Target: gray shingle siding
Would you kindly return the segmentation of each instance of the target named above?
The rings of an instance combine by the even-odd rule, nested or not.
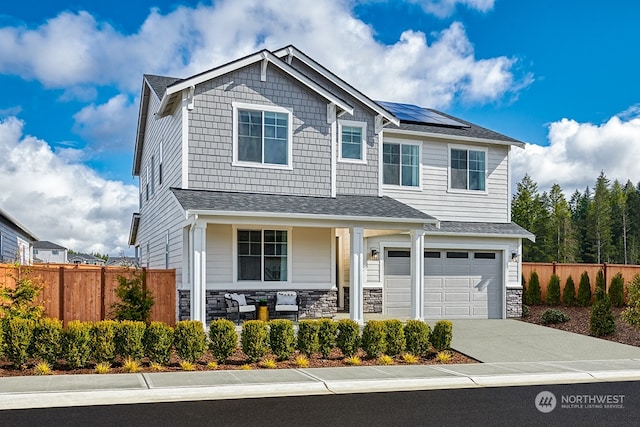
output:
[[[189,116],[189,188],[200,189],[319,196],[330,196],[331,189],[330,148],[330,127],[326,119],[327,112],[326,101],[294,82],[272,67],[267,69],[267,82],[260,81],[260,63],[204,83],[196,88],[195,105]],[[287,170],[233,166],[233,160],[233,101],[259,105],[284,107],[292,111],[292,164],[293,170]]]

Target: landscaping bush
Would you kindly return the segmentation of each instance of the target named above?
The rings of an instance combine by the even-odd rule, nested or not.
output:
[[[238,338],[234,323],[227,319],[216,319],[211,322],[209,326],[209,350],[219,363],[225,363],[228,358],[234,354],[238,345]]]
[[[592,296],[590,281],[588,274],[585,270],[581,275],[578,290],[577,301],[578,305],[585,307],[590,305]]]
[[[600,295],[602,294],[598,293],[598,289],[601,289],[606,295],[606,284],[603,271],[601,268],[597,273],[596,276],[594,299]]]
[[[542,316],[542,320],[543,324],[550,324],[563,323],[571,319],[562,311],[555,309],[549,309],[544,312]]]
[[[302,353],[308,357],[311,357],[318,349],[319,344],[318,337],[319,325],[316,320],[301,320],[298,324],[297,345],[297,349]]]
[[[527,317],[529,314],[529,307],[527,305],[523,305],[522,308],[522,313],[521,317]]]
[[[522,301],[523,305],[531,305],[531,304],[528,292],[527,283],[525,278],[524,275],[521,275],[521,280],[523,291],[523,297]]]
[[[292,356],[295,350],[295,336],[292,321],[287,319],[274,319],[269,322],[269,344],[274,355],[280,360],[287,360]]]
[[[62,322],[58,319],[46,318],[36,320],[33,333],[32,346],[31,352],[32,356],[46,362],[52,366],[56,363],[60,356],[61,350],[61,342],[63,330]]]
[[[555,306],[560,304],[561,293],[560,286],[560,279],[556,274],[552,274],[549,281],[546,292],[545,301],[546,305]]]
[[[342,352],[343,356],[348,357],[354,356],[358,350],[360,342],[360,329],[358,323],[351,319],[342,319],[338,321],[337,328],[336,345]]]
[[[430,337],[430,341],[434,348],[438,351],[442,351],[446,349],[450,348],[452,339],[452,333],[453,325],[451,321],[445,320],[439,320],[435,324]]]
[[[565,284],[562,295],[562,299],[563,303],[567,306],[574,306],[576,303],[576,293],[575,284],[571,276],[569,276],[566,281]]]
[[[406,350],[406,341],[402,321],[395,319],[389,319],[384,322],[385,326],[385,334],[386,348],[385,353],[390,356],[397,356]]]
[[[426,322],[418,320],[407,320],[404,326],[404,332],[406,343],[406,351],[411,354],[420,357],[426,355],[430,349],[430,342],[431,328]]]
[[[614,307],[620,307],[624,306],[624,280],[621,273],[617,273],[612,279],[609,289],[609,296],[611,303]]]
[[[336,345],[337,323],[330,319],[318,319],[318,349],[324,359],[329,357],[331,351]]]
[[[269,351],[269,330],[266,322],[259,320],[250,320],[244,322],[242,326],[241,341],[242,349],[243,351],[251,362],[256,362]]]
[[[628,287],[627,303],[627,307],[621,314],[622,319],[630,325],[638,328],[640,325],[640,274],[635,274],[632,280]]]
[[[202,322],[194,320],[184,320],[178,322],[174,330],[174,347],[179,358],[190,363],[195,363],[205,352],[207,348],[206,335]]]
[[[539,277],[537,272],[533,271],[530,276],[528,291],[528,297],[529,305],[540,305],[542,301],[541,296],[541,290],[539,281]]]
[[[24,368],[28,358],[30,357],[30,351],[35,325],[34,320],[17,317],[3,319],[4,339],[5,348],[4,352],[9,361],[17,368]]]
[[[376,358],[386,352],[386,343],[385,338],[386,334],[385,329],[385,324],[383,321],[375,320],[371,320],[365,323],[362,333],[361,342],[361,346],[369,358]]]
[[[107,363],[111,364],[114,360],[116,356],[116,336],[119,325],[115,320],[103,320],[98,322],[93,323],[91,330],[93,358],[98,363]]]
[[[616,326],[614,316],[611,309],[611,302],[608,296],[602,287],[597,287],[593,306],[591,310],[590,323],[590,335],[597,337],[609,335],[615,332]]]
[[[36,320],[42,318],[44,311],[43,306],[35,304],[36,299],[43,289],[42,285],[31,279],[31,268],[17,265],[18,277],[10,275],[15,281],[15,288],[4,287],[0,287],[0,318],[8,319],[17,318]]]
[[[144,333],[147,325],[142,321],[122,320],[117,326],[115,340],[117,353],[123,358],[131,358],[135,360],[140,360],[144,355]]]
[[[92,326],[90,322],[70,321],[64,331],[63,336],[63,342],[62,355],[69,367],[74,369],[84,367],[87,365],[92,353],[91,344],[91,330]]]
[[[173,346],[173,328],[163,322],[152,322],[146,327],[143,341],[146,355],[148,356],[150,362],[167,366],[170,360]]]
[[[140,272],[136,268],[131,279],[121,275],[117,276],[118,284],[115,290],[117,296],[121,302],[112,303],[112,310],[111,315],[117,320],[127,320],[148,322],[151,314],[151,310],[154,304],[154,299],[152,293],[143,287],[144,275],[144,271]]]

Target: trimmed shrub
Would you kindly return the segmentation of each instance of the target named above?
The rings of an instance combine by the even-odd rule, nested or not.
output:
[[[336,346],[337,323],[330,319],[323,318],[318,320],[318,349],[324,359],[328,358],[332,349]]]
[[[407,320],[404,326],[404,334],[406,342],[406,351],[411,354],[420,357],[426,355],[430,349],[430,342],[431,328],[426,322],[418,320]]]
[[[560,280],[558,276],[553,273],[549,281],[546,292],[545,301],[546,305],[555,306],[560,304],[561,293],[560,286]]]
[[[4,337],[5,347],[5,355],[12,363],[16,368],[24,368],[28,358],[31,357],[29,353],[33,337],[35,322],[31,319],[15,317],[3,320]]]
[[[295,350],[295,336],[292,321],[287,319],[274,319],[269,322],[269,342],[271,350],[279,360],[287,360],[292,356]]]
[[[117,320],[127,320],[148,322],[151,314],[151,310],[154,304],[154,298],[151,292],[143,286],[144,276],[144,269],[141,273],[136,269],[133,273],[133,277],[130,279],[121,275],[117,276],[118,285],[115,290],[116,294],[120,301],[112,304],[112,310],[111,315]]]
[[[524,275],[521,275],[521,280],[523,291],[523,300],[522,298],[523,305],[531,305],[531,303],[529,297],[526,279],[525,279]]]
[[[91,344],[91,330],[92,326],[91,322],[72,321],[67,324],[63,334],[63,344],[62,355],[69,367],[74,369],[84,367],[87,365],[92,353]]]
[[[42,318],[44,311],[44,307],[36,303],[36,300],[43,288],[40,280],[33,280],[31,277],[32,268],[17,265],[16,269],[18,273],[17,277],[9,274],[15,281],[15,286],[12,288],[2,286],[0,289],[0,317],[6,319],[19,318],[35,320]]]
[[[628,287],[627,303],[627,307],[621,314],[622,319],[630,325],[638,328],[640,325],[640,274],[635,274],[632,280]]]
[[[433,346],[437,351],[441,351],[450,348],[452,339],[452,333],[453,325],[451,321],[445,320],[438,320],[435,325],[431,333],[430,340]]]
[[[384,321],[385,329],[385,334],[386,348],[385,353],[390,356],[397,356],[406,350],[406,342],[403,325],[401,321],[396,319],[390,319]]]
[[[541,294],[541,290],[539,281],[539,277],[537,272],[533,271],[530,276],[528,291],[528,299],[529,305],[540,305],[542,301]]]
[[[602,290],[606,295],[606,284],[604,276],[604,273],[602,269],[601,269],[597,271],[596,277],[594,299],[600,294],[596,291],[599,289],[603,289]]]
[[[178,357],[184,361],[195,363],[205,352],[207,348],[206,335],[202,322],[194,320],[184,320],[178,322],[174,330],[174,346]]]
[[[297,345],[297,349],[302,353],[308,357],[312,356],[314,352],[318,351],[319,344],[318,337],[319,325],[316,320],[301,320],[298,324]]]
[[[567,306],[574,306],[576,303],[576,293],[575,284],[571,276],[569,276],[566,281],[565,284],[562,295],[562,299],[563,303]]]
[[[597,337],[609,335],[615,332],[616,326],[614,316],[611,309],[611,302],[608,296],[601,286],[596,289],[596,293],[593,306],[591,310],[590,323],[590,335]]]
[[[624,306],[624,280],[621,273],[617,273],[612,279],[609,289],[609,296],[611,303],[614,307],[620,307]]]
[[[547,309],[543,314],[541,319],[542,319],[543,324],[550,324],[563,323],[571,319],[562,311],[555,309]]]
[[[91,330],[93,357],[97,363],[107,363],[111,364],[114,360],[116,356],[116,336],[119,325],[115,320],[103,320],[98,322],[93,323]]]
[[[33,333],[33,337],[31,353],[33,357],[46,362],[52,366],[56,363],[60,356],[61,350],[61,341],[63,330],[62,322],[58,319],[44,318],[36,321]]]
[[[357,322],[351,319],[342,319],[338,321],[337,328],[336,345],[342,352],[343,356],[348,357],[354,356],[358,350],[360,342],[360,328]]]
[[[385,339],[386,335],[384,322],[377,320],[371,320],[365,323],[362,333],[361,346],[369,358],[377,358],[386,351],[386,343]]]
[[[250,320],[244,322],[242,325],[241,342],[242,349],[248,358],[250,362],[256,362],[269,352],[269,330],[266,322],[259,320]]]
[[[581,275],[578,289],[577,300],[578,305],[585,307],[590,305],[592,296],[591,289],[590,280],[587,272],[585,270]]]
[[[156,363],[167,366],[170,360],[173,346],[173,328],[163,322],[152,322],[146,327],[143,341],[146,355],[147,355],[151,363]]]
[[[146,327],[145,323],[141,321],[123,320],[117,326],[115,340],[117,353],[123,358],[132,358],[138,360],[144,357],[144,344],[143,340]]]
[[[225,363],[227,359],[235,353],[238,345],[238,336],[233,322],[223,318],[214,320],[209,324],[209,341],[208,345],[211,353],[219,363]]]

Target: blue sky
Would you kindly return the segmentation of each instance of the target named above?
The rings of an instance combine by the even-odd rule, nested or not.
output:
[[[132,253],[127,243],[130,216],[137,208],[137,182],[130,173],[142,73],[150,73],[186,77],[265,47],[272,50],[292,43],[375,99],[413,103],[443,111],[527,142],[527,148],[513,153],[514,183],[528,172],[544,191],[557,181],[567,192],[592,186],[601,169],[611,179],[640,181],[640,88],[637,81],[640,4],[631,1],[619,2],[615,8],[596,1],[418,0],[397,1],[297,0],[173,1],[160,0],[114,1],[26,1],[5,3],[0,9],[0,153],[7,160],[0,167],[0,205],[44,240],[51,240],[76,250]]]

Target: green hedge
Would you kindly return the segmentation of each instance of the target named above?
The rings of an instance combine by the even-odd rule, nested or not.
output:
[[[431,328],[426,322],[418,320],[408,320],[404,326],[404,332],[406,343],[406,350],[407,352],[419,357],[426,355],[430,349],[430,342]]]
[[[93,323],[91,330],[92,340],[92,352],[94,360],[98,363],[107,363],[111,364],[116,358],[116,336],[119,325],[118,321],[110,320],[104,320]]]
[[[302,353],[308,357],[311,357],[318,349],[318,335],[319,325],[317,321],[305,319],[300,321],[298,324],[297,345],[297,349]]]
[[[323,358],[328,358],[332,350],[336,345],[337,324],[338,323],[330,319],[324,318],[318,320],[318,348]]]
[[[117,328],[115,337],[117,353],[123,358],[131,358],[135,360],[143,359],[145,350],[143,340],[146,327],[145,323],[141,321],[124,320],[119,323]]]
[[[295,336],[292,321],[287,319],[274,319],[269,322],[269,342],[271,350],[279,360],[287,360],[294,354],[295,348]]]
[[[345,357],[351,357],[357,353],[360,343],[360,328],[357,322],[351,319],[342,319],[338,321],[337,330],[336,345]]]
[[[90,322],[70,321],[64,331],[63,340],[63,348],[62,355],[70,368],[84,368],[88,363],[92,353],[91,338],[91,331],[92,325]]]
[[[255,362],[267,354],[269,350],[269,330],[266,322],[259,320],[250,320],[244,322],[242,325],[241,342],[242,350],[251,362]]]
[[[174,336],[174,329],[162,322],[151,322],[145,330],[144,337],[144,346],[146,355],[149,357],[149,362],[158,363],[162,365],[168,365],[171,357],[173,346]]]
[[[33,338],[31,351],[31,355],[35,358],[39,359],[53,365],[57,362],[60,356],[62,347],[61,343],[63,331],[63,326],[61,321],[57,319],[47,318],[43,318],[36,321],[33,333]]]
[[[403,325],[401,321],[396,319],[389,319],[384,321],[385,327],[386,354],[390,356],[397,356],[406,350],[406,342]]]
[[[3,322],[5,349],[5,355],[12,363],[16,368],[24,368],[30,355],[30,349],[34,331],[35,325],[34,320],[15,317],[14,318],[4,319]]]
[[[227,359],[235,353],[238,345],[238,338],[234,323],[227,319],[216,319],[211,322],[209,326],[209,350],[219,363],[225,363]]]
[[[436,322],[431,333],[430,340],[433,346],[437,351],[441,351],[450,348],[453,334],[452,332],[453,328],[452,322],[447,320],[440,320]]]
[[[177,323],[174,332],[174,346],[178,357],[185,361],[193,363],[197,361],[205,352],[207,347],[206,338],[207,338],[202,324],[200,321],[190,320],[185,320]]]

